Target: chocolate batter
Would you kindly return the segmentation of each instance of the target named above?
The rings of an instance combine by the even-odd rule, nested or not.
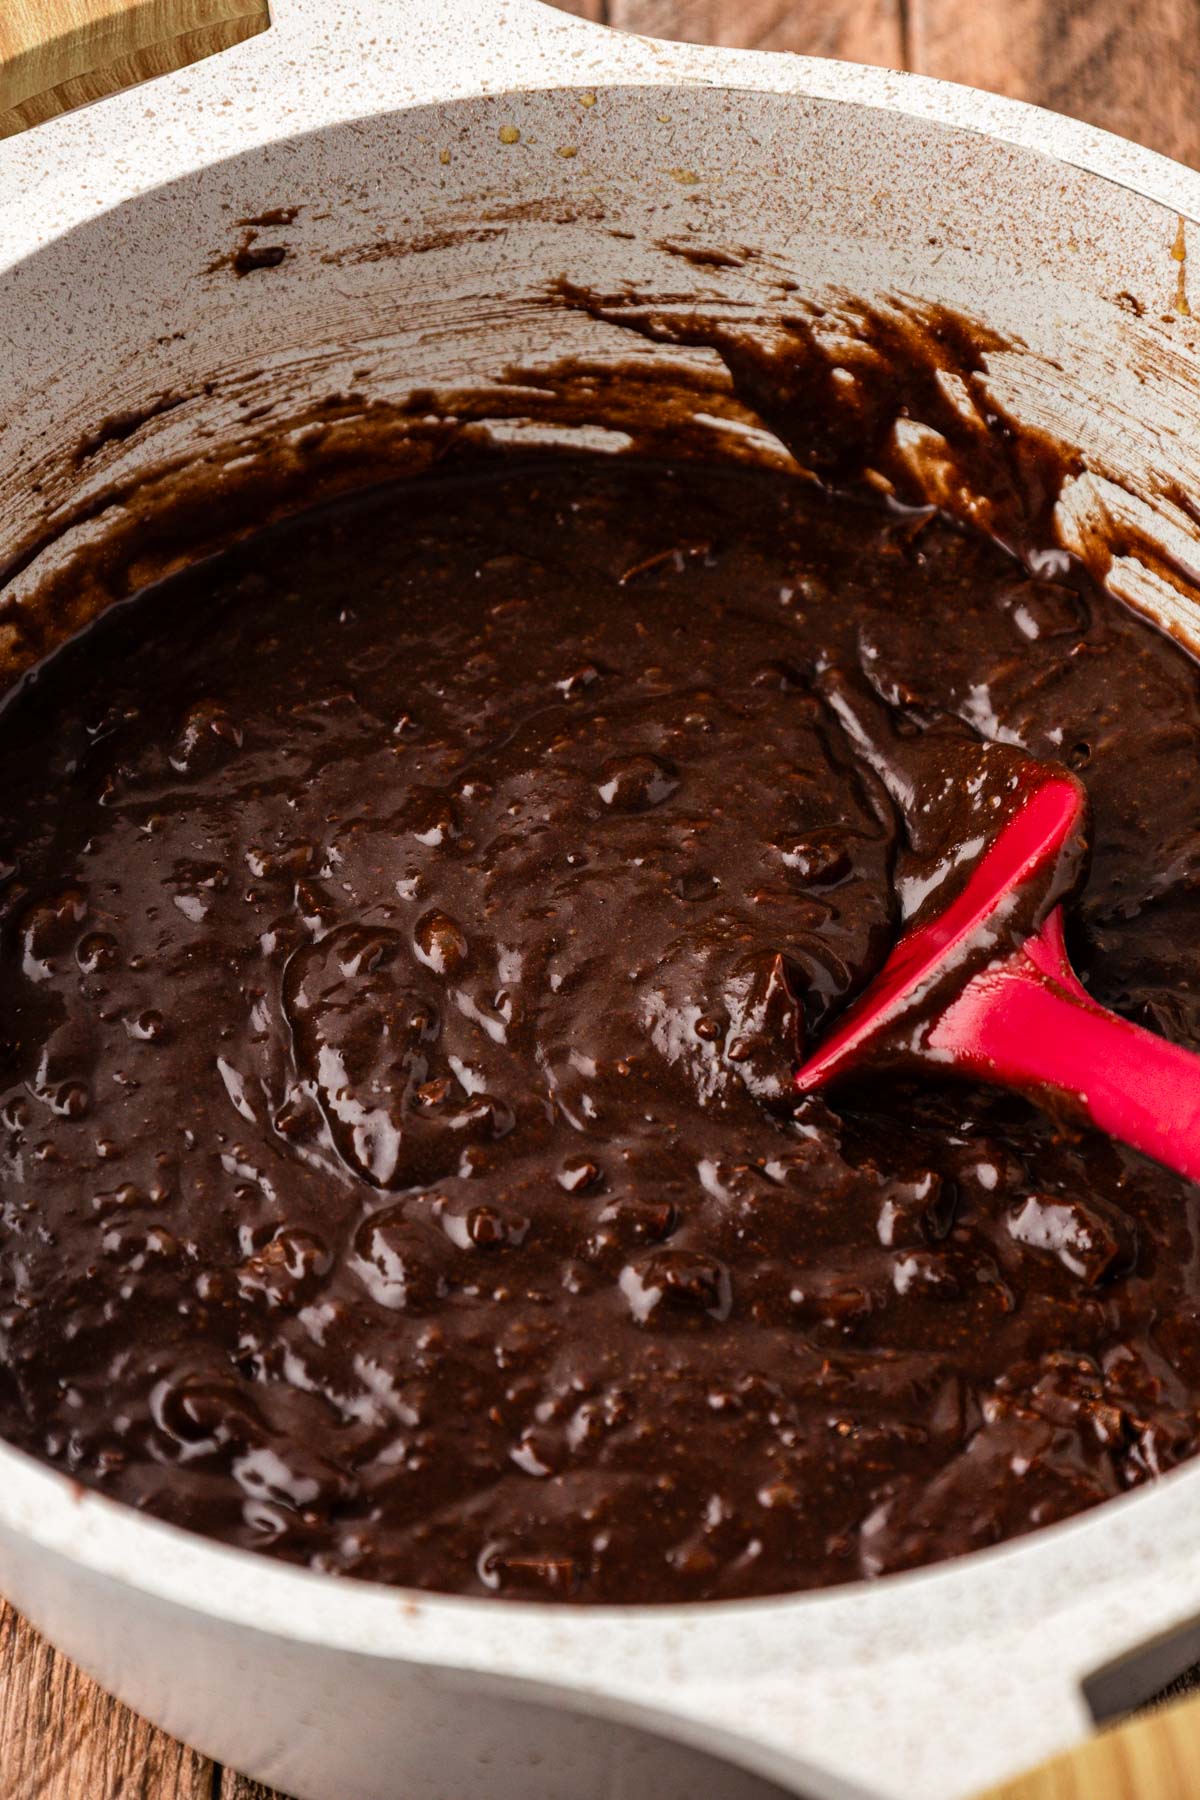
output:
[[[999,1092],[897,1078],[796,1105],[789,1080],[800,1051],[875,973],[961,823],[915,825],[904,769],[971,772],[983,804],[1025,752],[1078,770],[1090,793],[1094,857],[1072,919],[1076,965],[1099,998],[1177,1040],[1200,1046],[1200,680],[1187,655],[1063,565],[1047,580],[934,515],[829,495],[784,473],[551,458],[493,464],[391,486],[279,527],[115,610],[29,680],[0,719],[0,844],[4,857],[0,1426],[11,1441],[113,1496],[214,1536],[334,1571],[429,1588],[582,1601],[666,1601],[769,1593],[876,1575],[988,1544],[1088,1507],[1193,1455],[1200,1431],[1198,1192],[1131,1152]]]

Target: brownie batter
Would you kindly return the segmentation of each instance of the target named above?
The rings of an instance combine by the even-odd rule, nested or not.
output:
[[[799,1055],[874,974],[964,833],[962,810],[1006,793],[1023,754],[1067,764],[1087,783],[1094,854],[1070,920],[1077,967],[1098,998],[1170,1037],[1200,1047],[1200,680],[1188,656],[1059,561],[1048,580],[933,514],[831,495],[784,473],[581,458],[498,460],[378,490],[276,528],[120,607],[39,670],[0,716],[0,848],[3,852],[0,1427],[11,1442],[159,1517],[322,1569],[439,1590],[585,1601],[671,1601],[770,1593],[876,1575],[986,1545],[1086,1508],[1193,1455],[1200,1432],[1198,1190],[1132,1152],[1001,1092],[898,1077],[796,1104],[790,1080]],[[934,765],[949,810],[924,809]]]

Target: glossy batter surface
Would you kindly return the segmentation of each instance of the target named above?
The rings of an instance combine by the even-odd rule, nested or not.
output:
[[[988,1090],[895,1080],[795,1106],[789,1079],[800,1049],[877,970],[944,847],[898,805],[904,769],[963,766],[1000,794],[1019,751],[1070,764],[1089,786],[1095,854],[1072,920],[1076,963],[1098,997],[1181,1042],[1200,1044],[1200,682],[1185,654],[1071,574],[1036,583],[987,541],[765,473],[550,460],[394,487],[277,529],[131,603],[50,664],[0,718],[0,847],[3,851],[0,1430],[14,1442],[112,1495],[215,1536],[336,1571],[430,1588],[580,1600],[660,1601],[773,1592],[877,1574],[987,1544],[1091,1505],[1192,1455],[1200,1428],[1197,1191],[1134,1154]]]

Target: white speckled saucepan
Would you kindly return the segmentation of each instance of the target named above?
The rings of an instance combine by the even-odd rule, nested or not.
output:
[[[336,393],[396,400],[412,389],[481,385],[570,356],[627,357],[624,333],[546,300],[554,278],[744,314],[770,305],[761,270],[787,271],[807,298],[906,296],[972,313],[1018,346],[989,358],[987,379],[1011,413],[1078,446],[1084,472],[1061,497],[1060,532],[1068,544],[1124,519],[1165,543],[1169,560],[1116,559],[1112,584],[1193,640],[1200,634],[1188,582],[1200,569],[1200,529],[1178,497],[1196,491],[1200,456],[1200,330],[1188,307],[1188,256],[1200,257],[1200,176],[1101,132],[979,92],[853,65],[657,44],[590,27],[528,0],[276,0],[272,30],[218,57],[0,144],[0,565],[42,531],[43,548],[0,592],[0,640],[54,562],[119,518],[126,495],[192,446],[254,453],[255,433]],[[577,1609],[423,1596],[298,1571],[149,1521],[0,1446],[0,1586],[49,1637],[114,1693],[190,1744],[307,1800],[661,1800],[704,1792],[760,1798],[775,1784],[825,1800],[862,1793],[950,1800],[1079,1739],[1091,1725],[1081,1683],[1104,1664],[1200,1613],[1200,1466],[1021,1542],[934,1569],[820,1594],[685,1608]],[[253,228],[252,250],[286,249],[278,265],[237,280],[229,259]],[[679,243],[757,251],[724,264],[681,260]],[[72,449],[114,414],[128,424],[81,461]],[[1197,1653],[1181,1638],[1154,1668],[1165,1679]],[[639,358],[705,359],[640,341]]]

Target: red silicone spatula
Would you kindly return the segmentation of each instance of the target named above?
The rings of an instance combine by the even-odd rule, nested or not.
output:
[[[1200,1058],[1101,1007],[1083,989],[1068,962],[1059,905],[1014,948],[1023,901],[1082,831],[1085,800],[1078,782],[1041,764],[1032,764],[1023,792],[958,893],[943,910],[902,936],[881,972],[795,1078],[803,1094],[880,1064],[929,1063],[973,1078],[1014,1088],[1070,1111],[1191,1179],[1200,1181]]]

